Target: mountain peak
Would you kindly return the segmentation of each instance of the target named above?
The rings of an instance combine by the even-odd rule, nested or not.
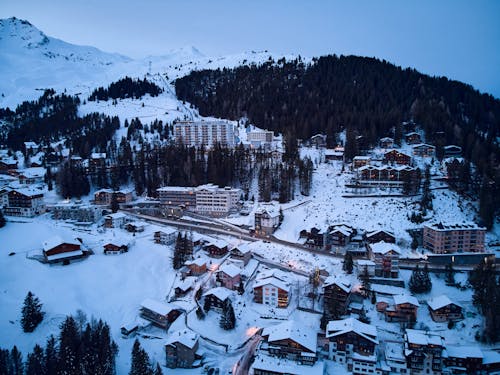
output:
[[[51,41],[45,34],[30,23],[31,22],[14,17],[6,19],[0,19],[0,44],[4,47],[10,47],[10,45],[30,49],[39,47],[47,44]]]

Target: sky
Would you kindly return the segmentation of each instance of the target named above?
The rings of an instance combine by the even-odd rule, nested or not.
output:
[[[255,50],[266,50],[277,53],[293,53],[311,57],[329,54],[350,54],[380,58],[404,67],[412,67],[426,74],[444,76],[471,84],[477,89],[500,98],[500,0],[366,0],[348,1],[326,0],[254,0],[250,1],[228,0],[70,0],[0,0],[0,18],[16,17],[27,20],[48,35],[76,44],[91,45],[108,52],[117,52],[134,58],[166,54],[171,50],[187,46],[194,46],[207,56],[217,56]]]

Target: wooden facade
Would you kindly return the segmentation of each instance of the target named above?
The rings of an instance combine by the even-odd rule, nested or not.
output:
[[[410,165],[411,163],[411,156],[408,155],[403,153],[396,150],[393,150],[386,152],[383,159],[384,163],[391,164],[406,165]]]

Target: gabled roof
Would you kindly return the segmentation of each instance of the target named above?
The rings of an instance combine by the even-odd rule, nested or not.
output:
[[[442,295],[433,298],[427,301],[428,305],[432,310],[436,310],[442,308],[451,304],[461,307],[460,305],[451,301],[448,296],[444,295]]]
[[[351,289],[352,284],[351,281],[344,277],[340,277],[333,275],[327,278],[324,283],[323,287],[326,287],[332,285],[336,285],[346,293],[349,293]]]
[[[60,236],[53,236],[43,242],[43,250],[46,251],[50,250],[60,245],[65,243],[75,245],[81,246],[81,243],[75,239],[64,239]]]
[[[211,240],[207,245],[206,243],[205,247],[214,246],[220,249],[221,249],[228,246],[228,244],[226,241],[220,240]]]
[[[359,320],[352,318],[348,318],[346,319],[330,321],[327,325],[326,332],[326,337],[328,338],[337,336],[351,332],[353,332],[374,343],[378,345],[377,334],[377,330],[375,326],[361,322]]]
[[[393,237],[395,237],[394,233],[391,232],[386,230],[381,229],[377,230],[371,231],[365,234],[367,238],[374,236],[374,235],[383,232],[381,233],[385,233]]]
[[[239,268],[233,264],[229,263],[230,264],[224,264],[219,268],[219,272],[222,272],[226,274],[230,277],[233,278],[235,277],[241,273],[241,269]]]
[[[398,305],[408,303],[418,307],[420,305],[417,299],[414,297],[410,295],[404,294],[400,294],[398,295],[394,295],[393,297],[395,305]]]
[[[438,334],[431,332],[427,331],[410,329],[406,329],[406,338],[408,342],[413,344],[420,345],[435,345],[444,346],[444,341],[442,337]]]
[[[185,262],[186,265],[195,265],[199,267],[200,267],[206,264],[207,263],[205,259],[199,258],[197,258],[190,261]]]
[[[151,299],[146,299],[141,303],[141,307],[162,315],[166,315],[170,313],[170,312],[174,310],[178,310],[179,309],[176,305],[166,303]]]
[[[264,329],[262,335],[263,337],[268,336],[268,342],[273,342],[288,339],[292,340],[314,353],[316,352],[317,346],[317,332],[307,328],[302,324],[292,321],[287,321]]]
[[[233,293],[228,289],[224,287],[217,287],[211,289],[204,293],[203,297],[204,296],[212,295],[216,297],[220,300],[223,301],[230,297]]]
[[[391,251],[393,251],[399,254],[401,254],[401,249],[396,244],[388,243],[384,242],[386,241],[380,241],[380,242],[369,244],[369,246],[372,252],[378,254],[386,254]]]
[[[188,329],[177,331],[170,334],[169,337],[165,343],[166,346],[171,345],[175,345],[176,343],[180,343],[190,349],[193,349],[198,341],[199,335],[192,331]]]
[[[484,358],[483,353],[479,347],[475,345],[465,345],[467,346],[459,345],[461,346],[455,345],[447,345],[446,350],[448,357],[459,358]]]
[[[106,215],[106,218],[111,218],[113,220],[117,219],[126,218],[127,215],[121,212],[117,212],[112,214]]]
[[[284,290],[288,292],[290,288],[288,284],[287,284],[281,280],[274,277],[268,277],[270,278],[266,278],[257,280],[253,287],[254,289],[260,287],[267,285],[272,285],[280,289]]]

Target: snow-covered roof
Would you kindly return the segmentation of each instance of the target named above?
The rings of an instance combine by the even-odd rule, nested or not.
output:
[[[178,288],[182,290],[182,291],[186,291],[193,286],[197,279],[197,277],[193,276],[189,276],[182,280],[177,280],[174,286],[174,288]]]
[[[420,144],[413,145],[412,147],[413,149],[425,147],[427,148],[431,148],[435,149],[435,146],[428,144],[424,143],[420,143]]]
[[[171,345],[176,343],[180,343],[190,349],[193,349],[198,341],[199,335],[196,333],[188,329],[183,329],[185,330],[176,331],[170,334],[164,345]]]
[[[328,277],[327,278],[324,283],[324,287],[326,287],[330,285],[336,285],[344,291],[344,292],[349,293],[351,289],[352,284],[350,280],[345,277],[334,275]]]
[[[285,282],[288,280],[288,274],[285,272],[281,270],[274,268],[270,268],[272,269],[265,269],[260,272],[257,277],[260,280],[268,278],[275,278]]]
[[[330,321],[327,325],[326,331],[326,337],[328,338],[338,336],[350,332],[354,332],[368,340],[374,342],[372,343],[378,344],[377,335],[377,330],[375,326],[361,322],[359,320],[352,318],[346,318],[346,319]]]
[[[280,341],[281,340],[290,339],[296,342],[315,354],[317,347],[317,332],[295,321],[289,320],[274,326],[268,327],[263,330],[262,336],[268,336],[268,342]]]
[[[483,358],[483,353],[479,347],[475,345],[464,345],[466,346],[460,345],[461,346],[455,345],[447,345],[446,350],[448,357],[461,358],[465,359],[466,358]]]
[[[74,251],[61,253],[47,256],[47,260],[50,261],[67,258],[75,256],[79,256],[83,255],[83,251],[81,250],[76,250]]]
[[[427,301],[428,305],[432,310],[436,310],[449,305],[452,304],[456,304],[454,305],[460,306],[460,305],[451,301],[448,296],[444,295],[439,295],[441,296],[435,297]]]
[[[372,260],[359,259],[357,260],[354,261],[354,262],[358,267],[371,266],[375,266],[375,262],[371,261]]]
[[[27,178],[39,178],[44,176],[46,172],[45,168],[41,167],[30,167],[19,171],[21,175]]]
[[[80,242],[75,239],[67,239],[57,235],[52,237],[48,239],[43,242],[43,250],[46,251],[53,249],[55,247],[65,243],[80,246],[81,244]]]
[[[380,141],[394,141],[394,139],[389,137],[383,137],[385,138],[381,138]]]
[[[406,359],[403,353],[403,349],[404,347],[403,343],[386,341],[385,344],[385,358],[390,360],[405,361],[406,363]]]
[[[228,289],[224,287],[217,287],[211,289],[204,293],[204,296],[213,295],[219,299],[219,300],[223,301],[228,298],[232,295],[232,292]]]
[[[408,342],[413,344],[420,345],[435,345],[444,346],[444,341],[442,337],[438,334],[432,332],[420,330],[410,329],[406,329],[406,337]]]
[[[178,308],[178,307],[172,304],[170,304],[151,299],[146,299],[141,303],[141,307],[162,315],[166,315],[168,314],[173,310],[179,309]]]
[[[106,242],[106,244],[102,246],[112,245],[116,246],[121,247],[125,246],[128,247],[129,243],[122,239],[113,239],[113,240]]]
[[[138,228],[143,227],[147,224],[146,223],[142,221],[131,221],[133,222],[129,222],[128,225],[138,227]]]
[[[284,290],[288,292],[290,288],[288,284],[287,284],[283,281],[277,278],[273,277],[267,277],[269,278],[260,279],[256,280],[255,284],[254,284],[253,288],[256,288],[261,287],[267,285],[272,285],[280,289]]]
[[[324,375],[324,361],[316,361],[313,366],[307,365],[299,365],[296,361],[278,357],[266,355],[260,351],[256,356],[251,368],[261,370],[265,372],[276,372],[277,368],[282,373],[293,375],[302,375],[306,373],[309,375]]]
[[[195,188],[191,187],[186,187],[170,186],[166,186],[157,189],[158,192],[168,192],[166,191],[175,192],[179,191],[186,192],[193,192]]]
[[[401,249],[396,244],[388,243],[384,242],[386,241],[380,241],[380,242],[369,244],[369,248],[370,247],[372,252],[378,254],[387,254],[388,252],[393,251],[399,254],[401,254]]]
[[[394,233],[391,232],[386,230],[380,229],[376,230],[374,230],[366,233],[366,237],[368,238],[373,236],[379,233],[385,233],[393,237],[395,237]]]
[[[229,276],[229,277],[233,278],[240,274],[242,270],[233,264],[228,264],[224,263],[219,269],[219,272],[223,272]]]
[[[91,159],[105,159],[106,157],[106,153],[92,153],[91,155]]]
[[[354,156],[353,158],[353,162],[355,160],[370,160],[370,156]]]
[[[16,189],[12,189],[12,191],[15,191],[26,196],[31,197],[39,195],[43,195],[43,192],[39,190],[31,188],[14,188]]]
[[[190,265],[203,266],[205,263],[206,265],[206,260],[202,258],[198,258],[188,261],[185,262],[186,265]]]
[[[393,297],[395,305],[398,305],[408,303],[418,307],[420,305],[417,299],[414,297],[410,295],[404,294],[400,294],[398,295],[394,295]]]
[[[26,141],[28,142],[24,142],[24,144],[26,148],[38,148],[38,147],[37,143],[36,143],[32,141]]]
[[[500,353],[492,350],[484,350],[482,351],[483,355],[483,362],[482,360],[483,365],[500,363]]]
[[[432,229],[437,231],[460,230],[464,230],[479,229],[486,230],[486,228],[480,227],[476,224],[472,222],[452,223],[448,223],[444,224],[441,222],[433,222],[435,223],[431,223],[424,225],[424,226]]]
[[[350,227],[349,226],[342,224],[338,224],[340,225],[334,225],[331,227],[330,234],[333,233],[337,231],[341,233],[345,236],[349,236],[355,231]]]
[[[172,227],[161,227],[163,228],[159,231],[156,232],[167,234],[172,234],[177,232],[177,229]]]
[[[106,214],[106,218],[111,218],[112,220],[124,218],[127,216],[126,214],[119,212],[115,213],[107,215]]]
[[[407,290],[404,288],[394,286],[379,284],[372,284],[371,287],[372,291],[377,292],[375,293],[390,295],[404,294]]]
[[[216,240],[211,240],[207,245],[206,243],[205,247],[214,246],[220,249],[221,249],[228,246],[229,245],[226,241],[218,239]]]

